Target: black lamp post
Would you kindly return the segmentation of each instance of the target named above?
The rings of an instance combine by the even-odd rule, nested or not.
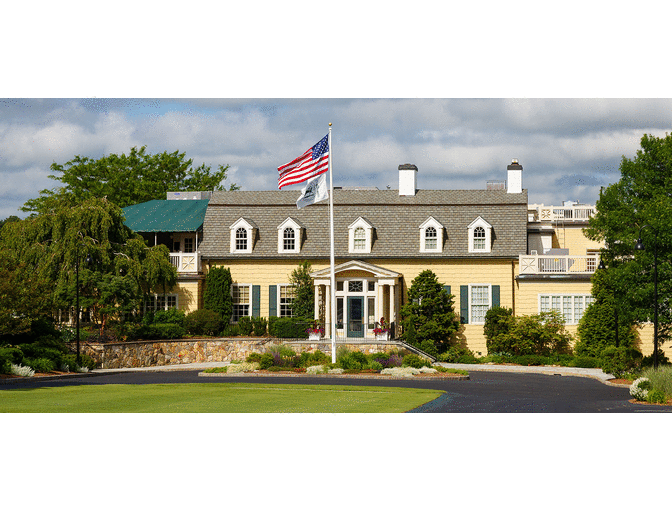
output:
[[[76,251],[76,351],[77,349],[76,360],[78,365],[81,364],[80,345],[80,307],[79,298],[80,294],[79,281],[79,250],[77,246]],[[92,260],[90,255],[87,255],[85,263],[89,264]]]
[[[654,243],[653,247],[654,255],[654,353],[653,355],[654,369],[658,369],[658,300],[657,255],[657,234],[655,230],[653,230],[654,236]],[[648,224],[640,227],[639,237],[635,246],[635,250],[644,250],[645,248],[641,238],[641,232],[646,227],[653,228]]]
[[[615,345],[618,349],[619,345],[619,335],[618,314],[618,310],[616,304],[616,293],[614,290],[613,294],[614,304],[614,310],[615,332]],[[605,270],[606,266],[602,260],[600,260],[600,264],[598,266],[598,270]]]

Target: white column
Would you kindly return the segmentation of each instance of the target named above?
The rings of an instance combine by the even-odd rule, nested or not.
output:
[[[320,319],[319,312],[319,303],[320,285],[314,285],[314,318],[319,320]]]
[[[396,322],[396,298],[395,285],[390,285],[390,322]]]
[[[384,285],[378,284],[378,290],[376,302],[376,316],[375,320],[378,321],[384,316]]]
[[[325,337],[328,330],[330,337],[333,330],[334,329],[330,326],[331,322],[331,285],[325,285],[325,295],[326,299],[325,308],[326,311],[325,316],[325,321],[329,323],[329,329],[325,328]]]

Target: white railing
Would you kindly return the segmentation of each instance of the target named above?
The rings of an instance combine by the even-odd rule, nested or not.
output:
[[[528,214],[530,222],[552,221],[577,222],[587,222],[589,218],[595,214],[596,210],[594,206],[590,205],[551,206],[533,204],[528,206]]]
[[[562,255],[519,255],[519,265],[520,269],[519,274],[590,274],[594,273],[599,263],[599,255],[582,256]]]
[[[200,253],[170,253],[170,260],[172,265],[177,268],[178,273],[191,273],[200,272],[201,266]]]

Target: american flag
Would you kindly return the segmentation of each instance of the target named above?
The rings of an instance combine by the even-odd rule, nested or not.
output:
[[[329,146],[328,135],[327,135],[302,155],[287,164],[278,167],[279,174],[278,185],[279,189],[286,186],[303,182],[311,178],[324,173],[328,171]]]

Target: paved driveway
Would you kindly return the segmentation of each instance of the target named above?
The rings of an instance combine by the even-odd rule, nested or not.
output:
[[[387,380],[317,377],[243,377],[207,378],[198,376],[198,370],[180,370],[164,371],[154,370],[150,371],[132,371],[92,374],[81,377],[53,380],[28,379],[9,384],[0,384],[0,390],[22,388],[90,384],[155,384],[178,383],[217,383],[238,382],[274,384],[315,384],[389,386],[439,389],[445,391],[445,395],[410,412],[435,413],[585,413],[610,412],[628,413],[635,412],[672,412],[672,407],[635,404],[629,403],[630,397],[627,387],[612,387],[592,378],[528,373],[472,371],[469,380]]]

